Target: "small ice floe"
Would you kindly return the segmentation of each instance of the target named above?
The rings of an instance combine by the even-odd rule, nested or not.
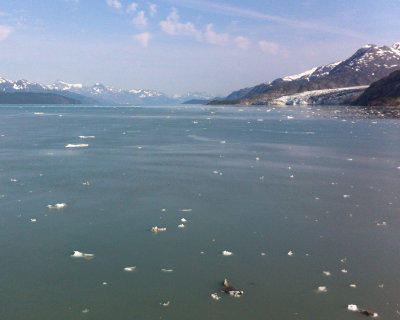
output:
[[[94,254],[86,253],[85,253],[78,251],[74,250],[71,256],[71,257],[76,258],[84,258],[88,260],[92,259],[94,258]]]
[[[53,205],[50,205],[50,204],[46,206],[46,208],[51,209],[57,209],[57,210],[65,208],[68,205],[65,203],[57,203]]]
[[[14,178],[12,178],[11,177],[10,182],[18,182],[18,180]]]
[[[352,288],[357,288],[357,285],[355,284],[350,284],[349,287]]]
[[[86,309],[82,310],[82,313],[86,314],[87,313],[90,311],[88,308],[84,308]]]
[[[193,210],[191,209],[181,209],[180,212],[190,212]]]
[[[221,290],[221,291],[226,293],[234,297],[241,297],[244,293],[244,291],[240,290],[238,290],[229,284],[228,280],[224,278],[223,287]]]
[[[86,181],[81,184],[84,186],[90,186],[90,182],[88,181]]]
[[[143,147],[142,146],[138,146],[137,149],[141,150]]]
[[[347,258],[343,258],[339,261],[342,263],[343,263],[347,262]]]
[[[348,273],[348,270],[346,269],[341,269],[341,272],[344,273]]]
[[[348,158],[345,160],[349,161],[353,161],[353,159],[352,158]]]
[[[218,301],[222,298],[216,293],[212,293],[211,295],[212,299],[213,299],[217,301]]]
[[[88,147],[88,144],[68,144],[64,147],[67,148],[81,148]]]
[[[108,283],[104,281],[105,282],[102,282],[103,287],[104,286],[108,285]]]
[[[162,207],[161,212],[166,212],[166,210],[167,209],[163,208]]]
[[[37,219],[36,218],[32,218],[29,220],[33,223],[37,222]]]
[[[41,112],[34,112],[34,115],[42,115],[45,113]]]
[[[329,271],[323,271],[323,275],[327,276],[331,276],[331,272]]]
[[[382,283],[383,284],[379,284],[378,287],[380,288],[384,288],[384,284]]]
[[[354,304],[349,304],[347,307],[348,310],[353,312],[357,312],[363,315],[367,315],[366,316],[375,318],[378,317],[378,314],[370,310],[364,309],[362,309],[358,308],[358,306]]]
[[[287,119],[294,119],[294,117],[292,116],[287,116]]]
[[[180,224],[179,223],[178,228],[185,228],[185,225],[184,224]]]
[[[263,252],[259,255],[264,256],[267,254],[264,252]]]
[[[387,222],[385,221],[381,222],[380,224],[379,222],[375,225],[379,226],[383,226],[386,227],[387,226]]]
[[[192,121],[193,124],[198,124],[198,121]]]
[[[320,286],[317,288],[317,292],[320,293],[326,293],[327,291],[327,287],[325,286]]]
[[[137,266],[133,266],[129,267],[125,267],[124,270],[125,271],[130,272],[135,271],[136,267]]]
[[[263,176],[261,176],[260,175],[259,180],[263,181],[265,177]]]
[[[257,119],[258,122],[263,122],[264,120],[260,118],[261,119]]]
[[[256,157],[256,161],[259,161],[261,159],[258,157]]]
[[[294,175],[290,175],[290,178],[294,178]]]
[[[398,166],[397,169],[400,170],[400,166]]]
[[[234,254],[233,253],[229,251],[225,250],[223,252],[222,250],[222,255],[226,256],[230,256]]]
[[[183,223],[187,222],[187,219],[183,218],[182,218],[179,220]]]
[[[86,136],[82,135],[78,137],[81,139],[93,139],[96,137],[94,136]]]
[[[161,228],[160,228],[156,226],[155,226],[151,228],[151,232],[155,234],[157,234],[157,233],[166,231],[166,228],[165,227]]]
[[[166,273],[170,273],[173,272],[173,269],[166,269],[162,268],[161,271]]]
[[[293,256],[295,254],[291,251],[290,251],[286,254],[289,256]]]
[[[163,302],[159,304],[162,305],[164,307],[168,307],[170,305],[170,301],[166,301],[168,302]]]
[[[343,198],[349,198],[351,196],[346,194],[345,194],[344,193]]]

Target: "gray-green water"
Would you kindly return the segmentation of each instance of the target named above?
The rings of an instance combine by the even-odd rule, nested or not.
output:
[[[347,310],[348,303],[371,309],[383,319],[399,319],[400,278],[400,124],[398,120],[372,119],[354,114],[338,113],[334,109],[209,107],[96,108],[92,107],[4,107],[0,107],[0,319],[10,320],[69,319],[275,319],[279,320],[298,319],[357,319],[362,316]],[[239,299],[220,293],[221,283],[225,277],[246,294]],[[70,258],[73,250],[95,254],[92,260]],[[154,235],[149,230],[153,226],[166,227],[167,231]],[[66,202],[66,208],[49,210],[46,205]],[[88,148],[64,148],[70,144],[88,143]],[[318,286],[327,286],[327,293],[316,293]],[[223,298],[217,302],[209,296],[216,292]],[[185,228],[178,228],[181,218],[186,218]],[[233,256],[222,256],[223,249],[233,252]],[[128,266],[137,266],[134,272],[123,271]],[[81,140],[80,135],[96,137]],[[162,272],[162,268],[174,270],[170,273]],[[169,301],[168,308],[159,304]],[[91,186],[82,186],[88,180]]]

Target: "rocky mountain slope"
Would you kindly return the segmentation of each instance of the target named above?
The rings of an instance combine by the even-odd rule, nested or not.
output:
[[[376,45],[366,45],[355,52],[352,56],[345,60],[333,63],[306,71],[300,74],[279,78],[271,82],[263,83],[254,87],[246,88],[233,92],[221,101],[214,101],[210,104],[267,104],[283,96],[293,95],[310,91],[331,89],[344,88],[359,86],[367,86],[373,82],[378,80],[396,70],[400,69],[400,42],[390,47],[384,46],[380,47]]]
[[[354,103],[356,105],[366,106],[370,106],[374,107],[379,106],[386,107],[384,106],[400,107],[400,70],[396,70],[386,77],[371,84],[365,91]]]

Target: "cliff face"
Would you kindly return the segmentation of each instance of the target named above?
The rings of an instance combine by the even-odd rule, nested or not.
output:
[[[356,105],[374,107],[400,107],[400,70],[393,72],[388,76],[381,79],[371,84],[365,91],[354,103]]]

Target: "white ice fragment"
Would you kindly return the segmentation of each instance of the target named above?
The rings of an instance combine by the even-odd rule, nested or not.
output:
[[[327,271],[323,271],[323,274],[326,276],[331,276],[331,272]]]
[[[165,302],[159,304],[162,305],[164,307],[166,307],[170,305],[170,301]]]
[[[82,310],[82,313],[86,314],[87,313],[90,311],[87,307],[86,309]]]
[[[290,178],[294,178],[294,175],[290,175]]]
[[[72,255],[71,256],[71,257],[76,258],[84,258],[89,260],[94,258],[94,254],[86,253],[85,253],[78,251],[74,250]]]
[[[36,218],[32,218],[29,220],[33,223],[37,222],[37,219]]]
[[[263,252],[259,255],[264,256],[267,254],[264,252]]]
[[[173,269],[163,269],[165,268],[161,269],[162,272],[169,273],[173,272]]]
[[[88,144],[68,144],[64,147],[67,148],[81,148],[88,147]]]
[[[12,179],[11,177],[10,182],[18,182],[18,180],[13,178]]]
[[[225,250],[223,252],[222,250],[222,255],[227,256],[231,256],[233,253],[229,251]]]
[[[187,219],[183,218],[182,217],[180,221],[184,223],[187,222]]]
[[[287,116],[287,119],[294,119],[294,117],[292,116]]]
[[[81,184],[84,186],[90,186],[90,182],[88,181],[86,181]]]
[[[256,157],[256,161],[259,161],[261,159],[258,157]]]
[[[161,209],[162,212],[166,212],[166,209],[164,208]]]
[[[352,158],[348,158],[345,160],[349,161],[353,161],[353,159]]]
[[[109,284],[106,282],[102,282],[102,286],[103,284],[104,286]]]
[[[46,206],[49,209],[57,209],[57,210],[65,208],[68,205],[65,203],[57,203],[54,205],[50,205],[50,204]]]
[[[86,136],[82,135],[78,137],[81,139],[93,139],[96,137],[94,136]]]
[[[351,288],[355,288],[358,286],[355,284],[350,284],[349,287]]]
[[[41,112],[34,112],[35,115],[42,115],[45,113]]]
[[[152,232],[156,234],[160,232],[162,232],[166,231],[166,228],[165,227],[161,228],[160,228],[156,226],[155,226],[151,228],[151,232]]]
[[[216,293],[212,293],[211,295],[212,299],[213,299],[217,301],[218,301],[222,298]]]
[[[129,267],[125,267],[124,270],[125,271],[130,272],[135,271],[136,267],[137,266],[133,266]]]
[[[219,142],[222,144],[226,144],[226,142],[227,141],[223,140]]]
[[[386,227],[387,226],[387,222],[385,221],[381,222],[383,223],[377,223],[377,226],[382,226]]]
[[[178,228],[184,228],[186,226],[184,224],[180,224],[179,223]]]
[[[323,293],[327,292],[327,287],[325,286],[319,286],[317,289],[318,292]]]
[[[344,273],[348,273],[348,270],[346,269],[341,269],[341,272]]]
[[[234,291],[229,291],[229,295],[233,296],[233,297],[237,298],[241,297],[244,293],[244,291],[238,290],[232,290]]]
[[[293,256],[294,253],[291,251],[290,250],[287,254],[289,255],[287,256]]]
[[[344,193],[343,198],[349,198],[351,196],[346,194],[345,194]]]
[[[184,212],[190,212],[193,210],[191,209],[182,209],[179,211]]]

